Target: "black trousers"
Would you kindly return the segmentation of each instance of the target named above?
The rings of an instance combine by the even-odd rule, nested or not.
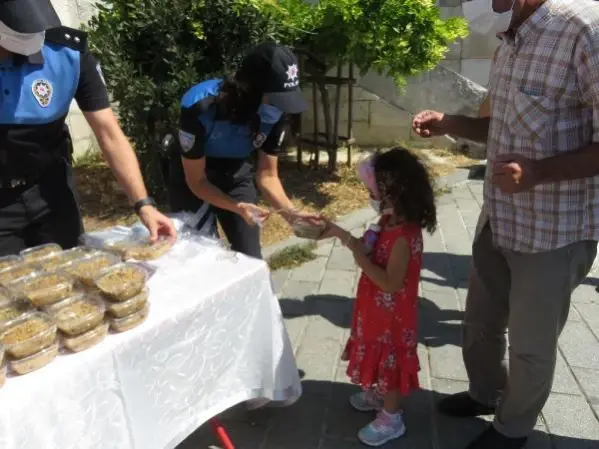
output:
[[[262,258],[260,239],[260,227],[248,225],[242,217],[232,212],[215,207],[199,199],[185,186],[169,186],[170,205],[173,212],[179,212],[183,211],[194,213],[198,212],[201,217],[197,226],[199,230],[210,235],[218,236],[217,222],[220,224],[233,250],[258,259]],[[214,184],[227,194],[237,201],[257,204],[257,192],[251,175],[247,174],[242,177],[236,177],[232,179],[223,178],[215,179]]]
[[[83,227],[77,194],[75,189],[72,170],[66,159],[58,161],[56,165],[34,184],[15,188],[0,188],[0,256],[15,254],[26,248],[47,243],[57,243],[64,249],[69,249],[76,246],[83,231]]]

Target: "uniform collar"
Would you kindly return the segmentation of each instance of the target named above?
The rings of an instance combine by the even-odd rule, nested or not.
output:
[[[29,56],[19,55],[17,54],[13,55],[13,60],[15,65],[31,64],[34,65],[43,65],[44,61],[44,57],[42,51]]]

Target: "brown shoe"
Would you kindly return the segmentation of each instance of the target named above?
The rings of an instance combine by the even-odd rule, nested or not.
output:
[[[443,414],[454,417],[474,417],[484,415],[491,415],[495,413],[495,407],[487,406],[475,400],[466,392],[462,392],[447,397],[438,402],[438,410]]]

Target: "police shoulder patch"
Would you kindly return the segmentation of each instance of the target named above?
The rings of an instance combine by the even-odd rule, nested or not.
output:
[[[53,88],[49,81],[42,79],[36,79],[32,84],[32,92],[35,98],[41,107],[45,108],[49,106],[52,100],[53,92]]]
[[[265,141],[267,137],[264,133],[260,132],[255,136],[253,143],[254,148],[258,149],[259,148],[262,146]]]
[[[192,134],[181,130],[179,130],[179,143],[183,151],[186,152],[190,151],[193,147],[195,143],[195,135]]]

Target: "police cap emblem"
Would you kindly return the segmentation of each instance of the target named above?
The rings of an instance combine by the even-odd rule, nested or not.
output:
[[[53,89],[51,84],[46,80],[38,79],[33,82],[32,87],[32,92],[40,106],[44,108],[48,107],[51,102],[53,93]]]

